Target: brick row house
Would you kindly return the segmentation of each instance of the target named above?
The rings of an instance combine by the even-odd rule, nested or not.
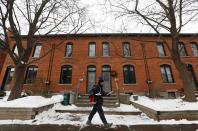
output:
[[[53,93],[57,93],[65,91],[71,91],[75,92],[80,79],[80,93],[86,94],[91,87],[97,82],[97,78],[101,75],[104,79],[104,89],[107,91],[116,90],[116,81],[119,88],[120,88],[120,92],[128,93],[147,94],[152,91],[157,91],[166,96],[174,96],[176,92],[182,92],[182,83],[173,62],[170,58],[170,53],[166,45],[158,39],[158,36],[154,34],[73,34],[68,35],[58,34],[60,35],[36,36],[38,42],[35,46],[30,61],[40,58],[42,59],[32,62],[28,67],[25,75],[24,88],[41,91],[46,90]],[[198,67],[198,37],[194,34],[181,34],[181,37],[179,46],[181,58],[186,64],[189,71],[193,77],[193,82],[195,90],[197,89]],[[1,90],[9,90],[14,70],[13,62],[11,60],[9,56],[7,56],[0,77]],[[167,34],[163,34],[164,38],[166,39],[169,46],[171,46],[171,37]],[[17,49],[11,37],[11,44],[15,53],[17,53]],[[49,49],[53,48],[57,48],[49,53]],[[46,52],[47,54],[45,57],[41,58]],[[24,43],[25,41],[25,35],[24,37]]]

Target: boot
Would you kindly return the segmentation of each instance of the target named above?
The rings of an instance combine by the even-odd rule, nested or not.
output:
[[[106,128],[110,128],[113,124],[114,123],[104,123],[104,125]]]
[[[91,125],[91,121],[89,120],[87,120],[86,124],[89,125]]]

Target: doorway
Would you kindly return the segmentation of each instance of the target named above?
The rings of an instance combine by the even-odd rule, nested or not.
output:
[[[87,67],[87,91],[88,93],[91,88],[92,90],[93,85],[97,84],[96,83],[96,67],[93,65],[91,65]]]
[[[111,67],[108,65],[104,65],[102,68],[102,76],[104,80],[104,83],[103,88],[105,92],[110,92],[112,90],[111,85],[112,85],[111,80]]]
[[[194,89],[198,90],[198,86],[197,88],[198,84],[197,81],[193,67],[191,64],[187,64],[187,69],[190,73],[192,76],[192,80],[193,78],[192,84]]]

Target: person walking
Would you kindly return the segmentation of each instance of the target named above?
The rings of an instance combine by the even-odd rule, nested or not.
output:
[[[108,93],[103,90],[103,85],[104,81],[102,77],[99,77],[98,82],[98,84],[93,86],[93,87],[89,92],[90,103],[93,104],[93,108],[89,115],[88,119],[86,123],[87,125],[91,125],[91,122],[93,117],[96,113],[97,112],[98,112],[101,119],[105,127],[107,127],[107,128],[112,126],[112,123],[107,123],[107,121],[104,115],[104,112],[102,107],[103,103],[103,96],[108,96],[113,92],[110,92]]]

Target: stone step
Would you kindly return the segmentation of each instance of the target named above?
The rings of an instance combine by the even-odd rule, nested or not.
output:
[[[104,99],[103,102],[106,103],[117,103],[119,101],[117,99],[113,100],[115,99],[111,100]],[[79,102],[83,102],[84,104],[84,102],[88,103],[89,101],[89,99],[79,99],[75,102],[81,103]]]
[[[106,107],[111,107],[112,108],[119,107],[119,105],[115,103],[103,103],[103,106]],[[81,107],[92,107],[92,104],[88,103],[80,103],[76,102],[75,105]]]
[[[117,97],[117,95],[116,94],[112,94],[108,97]],[[89,96],[89,94],[80,94],[80,96]]]
[[[104,100],[117,100],[117,97],[103,97]],[[87,96],[78,96],[78,99],[89,99],[89,97]]]

